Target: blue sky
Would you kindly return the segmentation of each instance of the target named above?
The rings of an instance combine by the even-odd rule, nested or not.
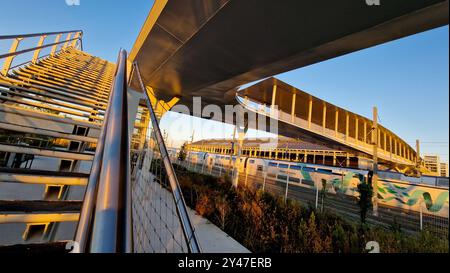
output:
[[[371,117],[372,106],[378,106],[381,123],[412,144],[419,138],[422,142],[422,152],[437,153],[448,162],[449,122],[449,30],[447,26],[358,52],[277,76],[284,81],[318,97],[362,115]],[[79,29],[84,31],[84,49],[92,54],[115,62],[120,47],[130,50],[153,3],[151,0],[120,1],[116,0],[80,0],[81,6],[67,6],[65,0],[1,0],[0,8],[3,12],[0,18],[0,35]],[[196,128],[195,139],[214,137],[229,137],[232,133],[232,127],[219,125],[211,122],[195,122],[193,126],[174,113],[163,118],[162,125],[173,136],[178,136],[168,141],[177,145],[191,137],[192,127]],[[174,133],[173,127],[174,121],[178,121],[185,126]],[[9,44],[0,43],[0,52],[5,52]]]

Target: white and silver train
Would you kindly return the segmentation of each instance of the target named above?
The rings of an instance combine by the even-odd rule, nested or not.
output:
[[[358,184],[367,179],[369,171],[365,170],[312,164],[258,158],[240,157],[236,165],[239,172],[253,176],[261,176],[283,183],[289,181],[289,185],[318,189],[322,189],[322,185],[326,185],[328,192],[334,193],[339,192],[349,195],[358,196],[357,189]],[[405,176],[404,174],[390,171],[379,171],[378,197],[381,202],[387,205],[419,211],[425,209],[432,213],[448,217],[449,205],[448,197],[449,179],[441,177],[422,176],[417,178]],[[216,168],[230,169],[236,160],[235,156],[197,152],[188,152],[186,160],[194,164],[203,165],[205,169]]]
[[[297,163],[293,162],[267,159],[245,157],[241,156],[240,160],[237,164],[237,168],[241,173],[245,172],[251,175],[257,175],[265,171],[269,173],[276,173],[277,171],[282,173],[289,172],[288,170],[302,170],[310,172],[316,172],[328,174],[336,174],[341,175],[350,172],[362,175],[366,178],[368,171],[366,170],[356,169],[345,167],[337,167],[313,164],[305,163]],[[418,177],[413,177],[407,176],[402,173],[390,171],[383,171],[379,170],[378,175],[380,179],[391,180],[398,182],[402,182],[442,188],[449,188],[449,178],[447,177],[424,176]],[[205,167],[210,168],[213,166],[217,168],[221,167],[226,169],[231,167],[230,164],[234,164],[236,157],[232,156],[230,161],[230,156],[226,155],[208,153],[204,152],[188,152],[187,160],[188,160],[192,163],[201,164],[205,164]],[[290,173],[295,177],[296,171]]]

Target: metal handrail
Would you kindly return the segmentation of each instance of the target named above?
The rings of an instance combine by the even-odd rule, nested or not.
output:
[[[34,54],[30,62],[35,63],[41,58],[39,56],[42,49],[52,47],[50,55],[54,55],[58,49],[58,45],[64,44],[60,50],[64,50],[68,47],[76,47],[78,40],[81,51],[83,48],[82,39],[83,35],[83,31],[79,30],[74,31],[52,32],[31,34],[15,35],[8,35],[0,36],[0,40],[13,40],[11,47],[8,53],[2,54],[0,55],[0,59],[5,59],[3,66],[0,72],[6,77],[11,69],[14,58],[19,55],[34,51]],[[17,50],[22,40],[32,37],[40,37],[39,41],[36,47],[21,50]],[[49,44],[44,44],[45,39],[51,35],[57,35],[54,42]],[[66,40],[60,41],[62,34],[67,34]],[[71,36],[75,33],[74,37]]]
[[[127,54],[126,50],[121,50],[119,54],[108,106],[98,144],[85,197],[75,238],[79,248],[73,252],[112,253],[130,253],[132,249],[131,194],[130,175],[129,171],[130,155],[128,128],[128,114],[126,68]]]
[[[53,32],[39,33],[16,35],[0,35],[0,40],[14,39],[19,38],[26,38],[39,37],[44,35],[48,36],[53,35],[63,34],[74,33],[80,32],[82,35],[83,31],[81,30],[73,30],[69,31]]]
[[[88,247],[90,240],[90,235],[92,227],[94,213],[98,187],[98,183],[102,166],[105,137],[108,126],[108,120],[112,96],[110,94],[108,102],[108,106],[105,113],[103,125],[100,132],[95,153],[94,159],[92,163],[91,171],[83,200],[83,205],[81,210],[75,237],[75,242],[77,242],[77,249],[74,250],[75,253],[84,253],[89,251]],[[114,80],[117,74],[118,66],[115,73]]]
[[[190,220],[186,206],[180,186],[168,153],[164,141],[159,125],[157,117],[155,113],[148,93],[143,82],[137,62],[133,64],[134,68],[134,72],[137,76],[139,80],[140,86],[145,95],[146,103],[150,113],[151,121],[154,127],[155,135],[164,165],[170,185],[176,208],[177,213],[180,220],[184,236],[186,240],[186,243],[189,249],[190,253],[201,253],[201,248],[194,228]]]
[[[132,248],[131,232],[130,197],[129,153],[128,116],[126,69],[127,52],[121,49],[119,56],[115,77],[110,96],[111,96],[108,117],[105,123],[107,127],[105,134],[102,165],[100,171],[95,207],[95,211],[91,236],[90,248],[90,252],[97,253],[122,253],[131,252]]]
[[[50,47],[73,41],[81,39],[79,38],[73,38],[68,40],[67,40],[49,44],[47,45],[40,46],[22,50],[8,53],[0,55],[0,59],[1,59],[14,56],[22,55],[22,54]]]

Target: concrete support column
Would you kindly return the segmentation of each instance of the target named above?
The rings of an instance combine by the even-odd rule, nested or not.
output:
[[[367,125],[365,120],[364,123],[364,142],[367,143]]]
[[[239,126],[235,126],[237,131],[238,136],[237,147],[235,148],[235,152],[236,160],[233,165],[233,176],[232,183],[233,187],[237,188],[239,183],[239,171],[237,168],[237,163],[241,161],[240,160],[242,154],[242,150],[243,144],[247,130],[246,128],[242,128]]]
[[[398,146],[396,138],[394,141],[394,146],[395,150],[394,153],[397,157],[398,153]]]
[[[391,160],[392,158],[393,149],[392,144],[392,137],[390,134],[389,139],[389,147],[390,147],[389,149],[390,155]]]
[[[381,145],[381,131],[379,128],[377,131],[377,135],[378,141],[377,139],[378,147],[379,148],[381,149],[382,148]]]

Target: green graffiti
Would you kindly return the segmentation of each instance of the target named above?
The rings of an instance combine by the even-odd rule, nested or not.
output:
[[[303,171],[301,171],[303,178],[303,179],[311,181],[313,180],[311,177],[309,172],[301,170]]]
[[[421,199],[425,203],[426,207],[429,212],[440,212],[448,201],[449,195],[449,191],[442,191],[433,203],[433,201],[430,193],[423,190],[413,190],[417,187],[412,185],[411,184],[412,190],[407,187],[389,183],[385,183],[381,182],[378,187],[378,195],[381,201],[387,203],[385,202],[395,201],[401,204],[412,206],[416,205]],[[336,192],[345,193],[349,190],[355,191],[351,186],[352,179],[358,179],[361,183],[364,179],[363,175],[355,178],[356,173],[348,172],[341,178],[336,178],[326,181]],[[310,173],[302,170],[303,178],[312,181]]]
[[[336,178],[331,181],[331,183],[336,191],[343,193],[345,193],[349,188],[351,184],[351,182],[354,177],[355,173],[351,172],[347,172],[344,177],[341,179]]]
[[[414,190],[412,193],[408,192],[408,188],[390,184],[383,183],[383,187],[378,187],[378,192],[383,202],[388,202],[394,200],[406,205],[411,206],[418,204],[422,199],[426,206],[426,207],[429,212],[437,212],[441,211],[447,201],[449,197],[449,191],[444,191],[440,193],[434,202],[433,201],[430,193],[426,191],[422,190]],[[392,194],[392,196],[384,196],[382,195]]]
[[[449,196],[449,192],[445,191],[439,194],[434,203],[433,202],[431,195],[429,193],[422,190],[417,190],[415,191],[414,191],[409,199],[406,203],[407,205],[412,206],[418,203],[422,197],[424,202],[425,202],[427,210],[431,212],[439,212],[443,207]]]
[[[394,184],[394,187],[401,190],[407,190],[407,188],[405,187],[399,186]]]

